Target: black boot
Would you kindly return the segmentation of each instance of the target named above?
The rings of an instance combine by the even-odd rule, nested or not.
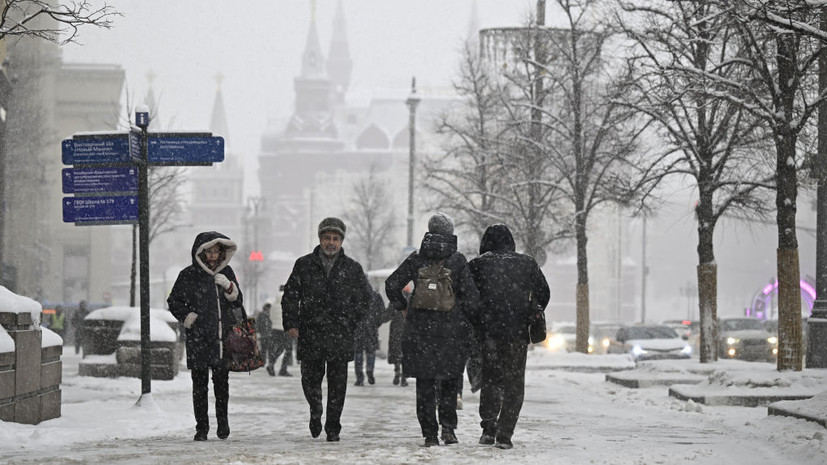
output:
[[[375,380],[373,372],[370,372],[370,371],[366,373],[368,382],[370,385],[374,385],[375,384]]]

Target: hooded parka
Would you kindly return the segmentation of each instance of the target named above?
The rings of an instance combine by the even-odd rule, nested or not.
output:
[[[503,341],[529,343],[528,326],[529,318],[533,313],[531,301],[545,309],[550,297],[550,291],[546,280],[536,261],[529,256],[515,252],[515,243],[511,232],[505,225],[497,224],[487,228],[481,240],[480,255],[469,262],[469,268],[480,294],[481,301],[478,328],[480,340],[493,339]],[[504,280],[509,284],[506,288],[503,284]]]
[[[290,276],[285,285],[282,300],[283,323],[285,331],[294,328],[298,328],[297,360],[319,360],[337,362],[348,362],[354,359],[354,338],[357,324],[365,315],[371,296],[371,288],[360,264],[346,255],[344,249],[340,249],[328,276],[325,271],[320,254],[321,247],[317,245],[313,252],[297,259]]]
[[[191,327],[186,330],[187,368],[219,368],[223,356],[223,342],[233,321],[231,309],[240,308],[244,319],[242,303],[242,295],[234,272],[228,263],[237,249],[237,244],[221,233],[211,231],[198,234],[191,249],[192,263],[180,272],[167,301],[170,312],[182,323],[191,312],[198,315]],[[215,270],[210,270],[203,258],[203,251],[219,243],[224,249],[224,257]],[[221,273],[231,281],[233,288],[229,294],[215,283],[215,273]]]
[[[420,268],[442,261],[442,266],[451,270],[452,287],[455,297],[455,307],[449,311],[436,311],[408,307],[402,344],[404,376],[408,377],[443,380],[459,378],[463,373],[467,356],[468,321],[475,320],[480,297],[471,277],[465,257],[457,251],[456,236],[427,232],[424,237],[419,250],[412,253],[385,281],[386,292],[391,308],[399,311],[407,309],[408,302],[403,293],[405,286],[416,278]]]

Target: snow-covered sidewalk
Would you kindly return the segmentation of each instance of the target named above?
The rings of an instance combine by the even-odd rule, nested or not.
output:
[[[594,463],[625,464],[657,463],[740,464],[826,464],[827,446],[824,427],[816,423],[785,417],[768,416],[766,408],[703,406],[669,397],[665,385],[633,390],[605,381],[605,373],[595,369],[580,371],[558,368],[576,366],[629,367],[626,359],[569,354],[551,355],[539,348],[529,353],[525,404],[514,437],[515,449],[505,451],[479,444],[478,395],[465,390],[465,408],[459,412],[458,445],[424,448],[416,419],[413,382],[409,387],[392,386],[392,367],[383,360],[376,360],[377,385],[360,387],[349,386],[344,414],[341,443],[327,443],[323,437],[312,439],[307,429],[308,414],[296,366],[293,378],[269,377],[265,371],[231,375],[230,420],[232,435],[224,442],[214,437],[214,425],[207,443],[193,442],[194,422],[191,409],[189,372],[184,370],[174,380],[152,382],[152,401],[139,408],[133,407],[140,394],[140,380],[131,378],[106,379],[77,376],[78,357],[67,347],[64,362],[62,417],[34,426],[0,422],[0,462],[13,464],[58,463],[194,464],[219,463],[313,464],[416,463],[467,464],[508,462],[521,464]],[[755,365],[760,373],[767,367]]]

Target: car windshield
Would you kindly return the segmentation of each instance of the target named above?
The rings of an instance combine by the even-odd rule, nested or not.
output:
[[[678,338],[677,334],[673,329],[666,326],[656,326],[652,327],[636,326],[627,328],[628,334],[627,340],[632,339],[661,339]]]
[[[566,334],[576,334],[576,327],[574,326],[563,326],[558,328],[554,331],[557,333]]]
[[[721,328],[725,331],[753,330],[762,330],[764,329],[760,321],[756,319],[732,319],[730,320],[722,320]]]

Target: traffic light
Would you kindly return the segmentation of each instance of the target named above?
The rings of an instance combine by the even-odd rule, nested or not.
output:
[[[252,251],[248,259],[250,261],[263,261],[263,255],[261,251]]]

